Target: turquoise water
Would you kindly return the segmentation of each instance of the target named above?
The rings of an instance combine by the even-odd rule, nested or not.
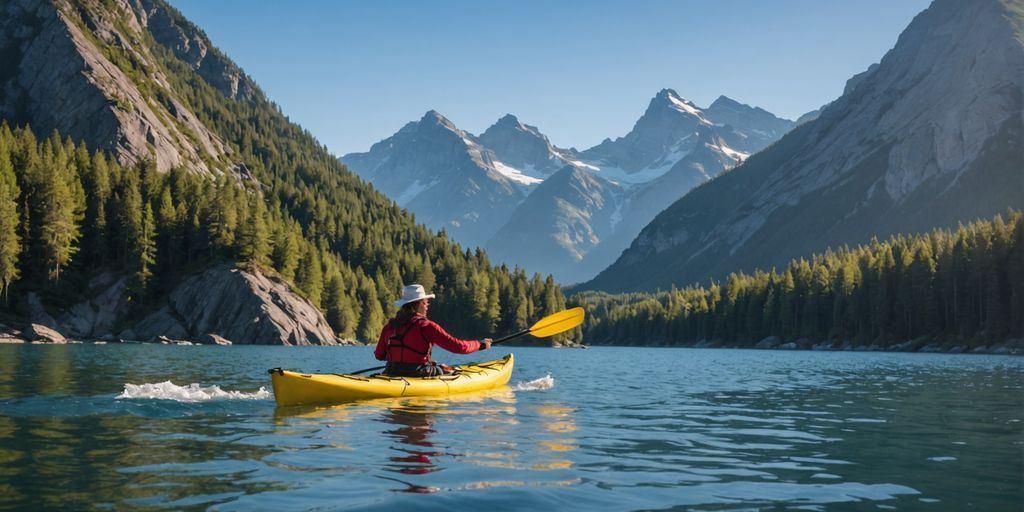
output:
[[[1021,510],[1024,506],[1024,358],[1008,356],[630,348],[553,349],[523,348],[491,350],[490,357],[514,351],[518,363],[508,388],[485,394],[445,400],[396,399],[325,408],[275,409],[266,368],[281,366],[311,372],[350,371],[374,365],[370,348],[121,345],[1,346],[0,351],[0,508],[287,510],[394,510],[452,510],[481,507],[494,510]],[[449,356],[448,361],[477,360],[471,356]]]

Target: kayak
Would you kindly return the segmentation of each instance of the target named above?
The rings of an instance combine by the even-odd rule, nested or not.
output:
[[[344,374],[306,374],[277,368],[269,370],[277,406],[332,404],[379,398],[398,397],[442,397],[491,389],[504,385],[509,381],[514,363],[513,355],[509,354],[498,360],[455,366],[453,374],[431,377],[394,377],[380,374],[368,376]]]

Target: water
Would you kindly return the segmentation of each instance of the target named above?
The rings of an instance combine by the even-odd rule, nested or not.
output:
[[[488,510],[1021,510],[1024,506],[1024,357],[966,355],[670,349],[515,349],[517,366],[507,389],[446,400],[396,399],[325,408],[275,409],[265,369],[278,366],[312,372],[352,370],[372,365],[371,348],[120,345],[4,346],[0,346],[0,508],[287,510],[304,509],[453,510],[484,506]],[[449,356],[448,361],[477,360],[471,356]]]

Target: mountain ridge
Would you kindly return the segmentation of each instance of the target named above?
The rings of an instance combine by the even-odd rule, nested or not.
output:
[[[751,157],[744,165],[698,188],[658,215],[614,265],[583,287],[612,290],[667,288],[718,277],[728,272],[771,267],[797,255],[847,243],[865,243],[869,237],[947,227],[1022,206],[1021,185],[1020,135],[1024,52],[1005,19],[1005,4],[991,0],[961,5],[947,0],[938,0],[911,22],[892,50],[841,97],[824,109],[816,120],[802,124],[766,150]]]

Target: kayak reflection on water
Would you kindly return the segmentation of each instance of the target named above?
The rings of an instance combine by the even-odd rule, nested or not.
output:
[[[389,457],[390,462],[396,463],[386,468],[390,471],[405,474],[425,474],[437,471],[442,468],[433,463],[431,457],[450,455],[442,450],[434,450],[434,445],[429,436],[437,432],[432,428],[433,420],[432,415],[424,409],[414,408],[396,407],[387,409],[383,412],[380,421],[393,425],[397,428],[384,431],[385,436],[395,439],[403,446],[391,447],[402,454]]]

